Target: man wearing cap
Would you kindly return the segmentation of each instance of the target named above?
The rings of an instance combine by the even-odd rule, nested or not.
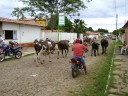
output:
[[[85,69],[85,75],[87,73],[86,68],[85,62],[85,58],[83,57],[83,53],[86,48],[83,44],[80,44],[80,39],[78,38],[74,41],[74,45],[72,47],[73,54],[73,58],[79,58],[81,62],[83,65],[84,71]]]

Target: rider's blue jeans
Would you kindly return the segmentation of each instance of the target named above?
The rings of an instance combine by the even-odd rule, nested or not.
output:
[[[72,56],[72,58],[78,58],[83,65],[85,64],[85,58],[82,56]]]

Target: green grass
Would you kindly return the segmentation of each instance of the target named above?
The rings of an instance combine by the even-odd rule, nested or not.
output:
[[[115,59],[117,60],[114,59],[112,63],[112,68],[111,72],[110,76],[111,76],[109,83],[109,86],[107,92],[110,88],[110,87],[114,88],[116,86],[113,85],[114,83],[113,84],[114,80],[113,74],[114,75],[112,72],[115,68],[116,66],[114,64],[115,60],[117,62],[125,62],[120,59],[119,60]],[[115,42],[115,46],[118,46],[123,44],[121,40],[117,40],[119,41]],[[108,92],[106,95],[107,96]],[[114,54],[114,56],[115,56],[115,55]],[[118,75],[118,74],[117,73],[117,75]]]
[[[106,88],[107,80],[108,82],[108,77],[112,61],[114,49],[115,47],[115,42],[113,42],[109,45],[108,52],[107,50],[108,55],[106,56],[102,55],[104,56],[98,57],[101,59],[98,59],[95,65],[97,65],[92,69],[91,69],[87,77],[85,76],[84,80],[80,81],[83,82],[83,86],[77,90],[77,87],[76,89],[73,93],[72,91],[72,96],[107,96],[104,93]]]
[[[122,45],[123,44],[121,40],[117,40],[116,45]]]

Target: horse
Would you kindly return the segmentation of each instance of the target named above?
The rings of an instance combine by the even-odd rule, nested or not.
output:
[[[91,55],[91,57],[94,51],[94,56],[99,55],[99,46],[100,44],[94,41],[92,43]]]
[[[65,57],[66,57],[69,51],[69,40],[61,40],[57,43],[58,47],[58,58],[59,60],[59,55],[60,51],[60,49],[63,57]],[[64,56],[63,51],[64,49],[65,53],[65,56]]]
[[[49,62],[51,62],[50,58],[53,51],[54,49],[55,51],[55,42],[51,41],[47,41],[41,40],[40,41],[36,40],[34,42],[34,47],[36,54],[36,56],[34,60],[35,62],[36,60],[37,64],[39,63],[43,64],[44,60],[45,61],[44,59],[42,63],[42,60],[40,59],[41,55],[42,53],[45,58],[45,55],[49,55]],[[37,66],[38,68],[38,65]]]
[[[107,39],[103,38],[102,40],[101,38],[101,44],[102,50],[102,54],[106,54],[104,55],[108,54],[106,53],[108,45],[109,45],[109,43]]]

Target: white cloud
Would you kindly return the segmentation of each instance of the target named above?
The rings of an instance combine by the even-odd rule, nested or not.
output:
[[[128,1],[126,0],[93,0],[89,3],[86,2],[86,0],[82,0],[86,3],[85,4],[88,8],[85,9],[80,11],[81,14],[80,17],[73,17],[73,19],[82,19],[86,21],[84,22],[88,25],[86,26],[93,27],[91,28],[98,30],[96,29],[100,28],[109,29],[107,30],[112,31],[116,29],[116,24],[115,13],[119,14],[118,15],[118,28],[122,27],[124,25],[124,21],[128,18],[127,16],[128,14],[126,10],[128,6],[125,5],[128,3]],[[14,8],[18,7],[22,7],[23,5],[23,4],[18,2],[18,0],[4,0],[0,2],[0,12],[3,14],[0,14],[0,17],[13,18],[15,18],[11,16],[11,12],[12,12]],[[116,1],[117,8],[115,12],[115,5],[114,1]]]
[[[127,0],[93,0],[89,3],[85,2],[87,0],[83,0],[88,8],[85,9],[80,11],[81,15],[80,17],[74,17],[74,19],[80,19],[84,20],[87,25],[87,27],[91,27],[95,30],[98,30],[96,29],[101,28],[109,30],[110,32],[116,29],[116,14],[118,14],[117,27],[117,28],[121,28],[125,23],[125,21],[126,21],[128,17],[127,18],[127,13],[126,11],[127,7],[126,5],[128,2]],[[116,8],[115,6],[116,4]]]
[[[119,28],[123,27],[123,26],[125,23],[125,17],[121,16],[123,17],[119,17],[118,16],[117,21],[116,20],[116,17],[101,18],[82,18],[80,19],[84,20],[87,25],[87,27],[91,27],[95,30],[98,30],[96,29],[101,28],[109,30],[110,32],[116,29],[116,23],[117,22],[117,28]]]

